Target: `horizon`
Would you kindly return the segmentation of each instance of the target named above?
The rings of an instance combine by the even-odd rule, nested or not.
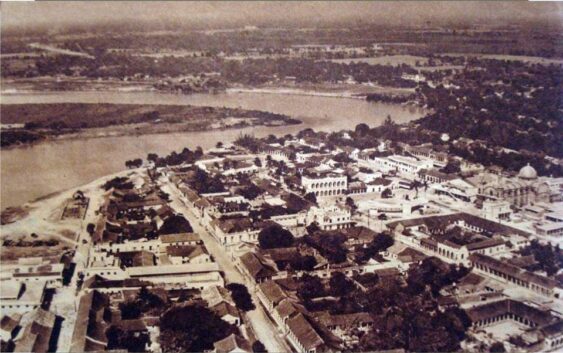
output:
[[[483,2],[479,1],[457,2],[442,2],[438,1],[420,2],[405,1],[392,3],[386,2],[229,2],[152,2],[148,3],[126,2],[65,2],[63,9],[59,1],[52,2],[21,2],[1,3],[0,8],[1,24],[2,30],[30,30],[48,27],[53,31],[84,27],[90,28],[102,25],[113,26],[120,23],[140,26],[145,24],[151,27],[168,29],[172,26],[214,28],[250,25],[260,26],[271,25],[302,25],[319,26],[353,22],[357,24],[376,24],[392,26],[447,25],[455,24],[464,25],[507,25],[521,23],[543,24],[548,26],[560,24],[563,11],[563,3],[499,2]]]

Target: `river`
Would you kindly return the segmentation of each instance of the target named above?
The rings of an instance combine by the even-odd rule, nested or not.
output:
[[[293,126],[273,127],[260,127],[232,130],[98,138],[79,140],[67,140],[43,143],[34,146],[3,150],[0,156],[1,186],[1,208],[19,205],[47,194],[78,186],[105,175],[123,170],[125,160],[141,157],[145,158],[150,151],[160,155],[167,154],[174,150],[178,151],[185,147],[194,148],[199,145],[205,149],[214,146],[218,141],[231,142],[242,133],[251,133],[257,136],[294,133],[309,127],[316,130],[333,131],[352,129],[361,121],[373,126],[380,125],[388,114],[397,122],[405,122],[421,117],[424,111],[416,108],[390,104],[372,103],[359,99],[263,93],[231,93],[182,95],[153,92],[127,92],[70,91],[60,92],[2,94],[1,104],[72,103],[170,104],[182,104],[263,110],[292,116],[302,120],[303,124]]]

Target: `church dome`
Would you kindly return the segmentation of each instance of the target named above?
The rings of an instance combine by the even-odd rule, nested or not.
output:
[[[527,165],[520,169],[518,176],[519,178],[529,180],[536,179],[537,177],[537,173],[535,169],[528,163]]]

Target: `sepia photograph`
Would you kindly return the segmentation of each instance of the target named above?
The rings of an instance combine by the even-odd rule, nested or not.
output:
[[[0,16],[0,352],[75,353],[83,352],[204,353],[418,353],[526,353],[563,351],[563,117],[563,1],[1,1]]]

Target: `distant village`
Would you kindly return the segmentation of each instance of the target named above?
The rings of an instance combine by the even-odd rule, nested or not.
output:
[[[473,163],[436,148],[431,144],[413,145],[382,140],[376,148],[360,149],[328,142],[328,134],[308,129],[294,136],[257,138],[243,135],[234,144],[221,143],[208,151],[184,151],[171,157],[151,155],[140,166],[129,163],[130,170],[96,185],[95,189],[77,191],[61,205],[59,222],[73,222],[79,227],[72,247],[48,256],[14,256],[1,262],[1,350],[17,352],[126,352],[167,352],[200,351],[224,353],[239,352],[444,351],[513,352],[559,351],[563,346],[563,257],[559,251],[563,234],[563,178],[541,177],[531,165],[522,165],[518,174]],[[24,246],[50,246],[37,240],[4,240],[3,251]],[[341,140],[355,139],[353,130],[338,133]]]

